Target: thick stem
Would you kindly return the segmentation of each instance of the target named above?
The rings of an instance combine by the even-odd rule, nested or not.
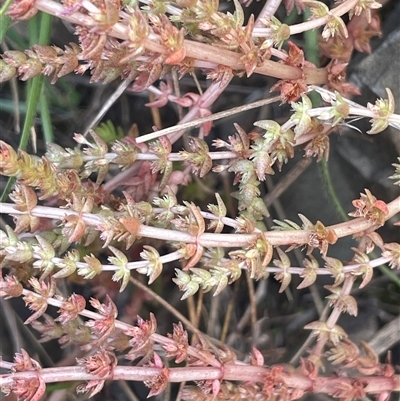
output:
[[[84,367],[68,367],[46,368],[36,371],[19,372],[0,376],[0,386],[10,386],[16,378],[23,380],[36,378],[39,373],[44,381],[48,383],[89,380],[111,380],[144,381],[153,379],[161,373],[161,368],[128,366],[116,366],[111,374],[103,377],[87,373]],[[225,364],[223,368],[207,367],[183,367],[169,368],[168,381],[173,382],[179,382],[205,380],[229,380],[249,382],[255,382],[263,384],[266,378],[270,377],[271,368],[254,366]],[[297,389],[306,392],[323,394],[332,394],[346,385],[352,387],[355,377],[317,377],[313,380],[303,374],[283,372],[275,377],[276,384],[280,383],[290,389]],[[356,380],[367,383],[365,388],[366,394],[378,394],[385,391],[400,391],[400,375],[395,375],[391,377],[368,376],[370,377],[357,377]]]
[[[218,65],[222,64],[236,70],[244,69],[244,65],[240,61],[241,54],[237,53],[221,48],[216,51],[216,46],[187,40],[184,40],[184,46],[187,57],[203,61],[207,61]],[[65,7],[60,4],[50,0],[36,0],[35,7],[40,10],[75,24],[91,27],[97,25],[93,18],[87,15],[78,12],[68,13]],[[301,69],[269,60],[266,60],[261,67],[256,68],[255,72],[260,74],[267,75],[277,78],[290,80],[291,79],[301,79],[303,75]],[[326,82],[327,74],[325,69],[317,69],[305,67],[304,72],[307,84],[322,84]],[[127,40],[129,27],[121,23],[116,23],[106,34],[122,40]],[[154,45],[147,40],[144,45],[152,48],[148,50],[154,50]],[[157,38],[157,35],[152,34],[151,38]]]
[[[237,53],[221,48],[216,51],[216,46],[209,46],[211,45],[186,40],[185,43],[186,55],[189,57],[227,66],[233,69],[243,70],[245,65],[240,62],[241,54]],[[295,80],[302,79],[303,73],[299,68],[265,59],[262,66],[256,68],[254,72],[264,75],[287,80]],[[307,84],[321,84],[326,83],[327,73],[325,68],[316,69],[316,68],[304,67],[304,74]]]
[[[174,241],[200,245],[204,247],[225,247],[227,248],[247,246],[255,241],[258,237],[260,233],[247,234],[204,233],[198,236],[192,235],[186,232],[177,231],[149,226],[142,224],[139,229],[138,236],[170,241],[172,237]],[[273,231],[264,232],[264,236],[273,246],[277,246],[293,244],[303,245],[308,243],[312,232],[308,230],[289,230],[287,231]],[[333,230],[339,238],[364,232],[376,224],[364,218],[356,218],[349,221],[326,227]],[[42,206],[37,206],[31,209],[30,214],[34,216],[62,220],[68,215],[79,215],[75,211]],[[103,223],[102,217],[88,213],[82,213],[81,216],[86,223],[92,226],[101,227]],[[400,196],[387,205],[389,213],[385,216],[387,220],[400,212]],[[13,204],[4,203],[0,203],[0,213],[20,215],[27,213],[19,211]]]

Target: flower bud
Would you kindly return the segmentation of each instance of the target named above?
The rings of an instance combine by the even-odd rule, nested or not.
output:
[[[39,60],[33,58],[29,59],[28,59],[26,63],[22,65],[18,68],[18,75],[19,73],[21,81],[26,81],[40,74],[42,70],[42,65]]]
[[[6,82],[7,81],[14,77],[16,74],[16,68],[7,64],[7,63],[2,60],[0,60],[0,83]]]
[[[11,50],[13,51],[8,51],[4,52],[3,57],[4,61],[9,65],[17,68],[21,66],[26,63],[27,59],[27,57],[23,52],[19,51]]]

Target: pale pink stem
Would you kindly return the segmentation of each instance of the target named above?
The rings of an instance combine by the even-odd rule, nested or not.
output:
[[[255,27],[260,26],[262,26],[262,22],[260,20],[263,18],[268,18],[274,15],[278,9],[282,1],[283,0],[267,0],[264,5],[255,22]]]
[[[155,342],[164,345],[168,345],[175,344],[174,340],[156,333],[154,333],[149,337]],[[78,315],[86,317],[93,320],[97,320],[105,318],[101,314],[84,309],[85,310],[80,311]],[[121,330],[125,332],[130,330],[134,327],[129,324],[116,320],[114,324],[116,328]],[[194,356],[200,360],[204,360],[204,358],[199,350],[189,345],[187,350],[188,354]],[[46,299],[47,304],[60,308],[63,306],[63,301],[55,298],[50,297]],[[41,295],[27,289],[23,289],[22,295],[27,296],[33,296],[41,298]],[[215,367],[219,367],[221,364],[213,357],[212,359],[208,358],[206,360],[209,364]]]
[[[354,283],[355,277],[350,275],[346,277],[346,278],[341,289],[340,295],[341,299],[350,294],[352,288]],[[326,322],[327,326],[328,329],[332,329],[334,327],[338,320],[342,312],[341,308],[334,306],[333,310]]]
[[[222,64],[233,69],[244,69],[244,65],[240,61],[240,54],[221,48],[216,51],[216,47],[211,45],[193,41],[185,40],[184,45],[186,52],[186,56],[194,59],[213,63],[217,65]],[[87,15],[78,12],[68,13],[67,9],[62,5],[50,0],[36,0],[35,7],[42,11],[78,25],[82,25],[90,27],[97,25],[97,22]],[[302,79],[303,73],[299,68],[283,64],[266,59],[262,66],[255,69],[256,73],[289,80],[294,79]],[[304,67],[304,73],[307,84],[321,84],[326,82],[327,75],[325,68],[319,69]],[[116,23],[106,34],[124,40],[128,40],[128,31],[129,27],[121,23]],[[149,38],[145,42],[145,46],[151,47],[151,51],[155,49],[159,52],[164,53],[166,49],[154,41],[159,37],[152,33]],[[344,5],[337,7],[338,9]]]
[[[376,112],[365,107],[349,107],[349,116],[357,116],[371,118],[379,118]],[[322,113],[331,111],[334,107],[329,106],[327,107],[321,107],[313,109],[307,110],[307,114],[312,117],[319,117]],[[387,117],[389,122],[400,126],[400,115],[396,114],[393,114]]]
[[[294,25],[290,26],[290,34],[293,35],[301,33],[310,30],[318,28],[324,25],[329,22],[332,17],[332,15],[340,17],[345,14],[353,8],[360,0],[348,0],[346,1],[330,11],[330,13],[325,16]],[[264,28],[257,26],[253,31],[253,35],[257,37],[262,37],[270,35],[270,28]]]
[[[255,241],[259,235],[258,233],[248,234],[203,233],[198,236],[190,235],[189,233],[149,226],[142,224],[139,230],[138,235],[142,237],[148,237],[163,240],[171,240],[172,237],[176,242],[196,243],[205,247],[240,247],[247,246]],[[308,230],[289,230],[287,231],[269,231],[264,233],[265,238],[274,246],[293,244],[307,244],[312,233]],[[376,226],[376,224],[364,218],[356,218],[350,221],[326,227],[333,230],[339,238],[364,232],[372,227]],[[42,206],[37,206],[31,209],[30,214],[35,216],[60,220],[63,220],[66,215],[79,215],[75,211]],[[103,222],[102,217],[88,213],[82,213],[81,217],[88,224],[97,227],[102,225]],[[400,196],[388,204],[388,213],[385,217],[389,219],[400,212]],[[0,207],[1,213],[20,215],[26,213],[18,210],[14,205],[6,203],[0,203]]]
[[[356,6],[359,0],[348,0],[341,4],[337,7],[331,10],[329,14],[323,17],[311,20],[298,24],[290,26],[290,34],[293,35],[301,33],[310,30],[315,29],[328,23],[332,17],[330,15],[338,16],[342,16]]]
[[[342,312],[341,308],[335,305],[329,317],[326,321],[326,325],[327,329],[332,330],[336,324]],[[350,294],[354,281],[354,277],[350,275],[345,278],[344,283],[341,289],[340,296],[342,298]],[[319,357],[322,353],[328,338],[320,337],[317,342],[311,354]]]
[[[311,378],[299,373],[282,372],[271,377],[271,368],[245,365],[237,365],[225,364],[223,368],[209,367],[182,367],[168,368],[168,382],[175,382],[195,381],[204,380],[225,380],[264,383],[267,378],[272,382],[276,380],[276,385],[281,384],[290,389],[297,389],[305,392],[330,394],[335,393],[339,389],[352,388],[355,379],[351,377],[321,377]],[[11,386],[14,380],[19,379],[24,380],[36,378],[39,372],[42,379],[47,383],[89,380],[111,380],[144,381],[150,380],[157,376],[161,373],[161,368],[151,367],[125,366],[116,366],[110,374],[103,377],[87,373],[84,367],[68,367],[46,368],[37,371],[29,371],[0,375],[0,386]],[[400,391],[400,375],[394,375],[390,377],[374,376],[358,377],[357,380],[365,380],[366,384],[365,391],[369,394],[377,394],[387,391]]]

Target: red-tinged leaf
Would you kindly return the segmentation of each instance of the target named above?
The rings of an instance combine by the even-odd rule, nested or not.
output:
[[[201,131],[200,131],[203,136],[207,136],[210,132],[212,128],[213,122],[211,121],[206,121],[208,122],[204,122],[201,126]],[[211,111],[207,109],[201,108],[200,111],[200,117],[207,117],[212,115],[212,113]]]
[[[250,356],[250,364],[254,366],[263,366],[264,364],[264,357],[260,351],[257,348],[253,347],[252,350],[252,352]]]
[[[21,296],[23,291],[23,287],[17,279],[16,277],[7,275],[3,278],[0,278],[0,296],[5,298],[3,299],[8,299]]]
[[[21,353],[16,353],[14,357],[14,363],[11,369],[12,372],[20,372],[34,370],[39,370],[40,368],[40,364],[29,356],[28,352],[24,349],[21,349]]]
[[[186,49],[183,47],[169,55],[165,60],[166,65],[167,64],[176,65],[181,63],[185,57],[186,55]]]
[[[123,217],[119,219],[119,221],[125,228],[130,234],[136,236],[138,233],[140,229],[141,225],[140,219],[136,217],[130,216],[126,216],[128,217]]]
[[[77,387],[76,391],[78,394],[81,393],[89,393],[88,397],[90,398],[91,397],[97,394],[102,390],[104,386],[105,380],[91,380],[86,384],[82,384]]]
[[[344,307],[345,305],[345,310],[348,314],[353,316],[357,316],[358,312],[358,308],[356,299],[350,295],[348,295],[344,297],[343,301]]]
[[[85,221],[83,219],[79,218],[78,217],[74,228],[70,234],[69,239],[68,237],[68,242],[71,243],[79,241],[85,233],[86,225]]]
[[[330,340],[334,345],[338,344],[340,340],[347,337],[346,332],[339,326],[335,324],[332,328],[328,328],[325,322],[318,321],[314,321],[304,326],[304,329],[309,330],[313,330],[314,332],[313,334],[318,337],[318,340]]]
[[[195,247],[194,252],[191,257],[190,259],[185,266],[184,269],[186,271],[195,266],[200,260],[203,255],[204,249],[204,247],[200,245],[194,245]]]
[[[29,212],[37,205],[37,198],[36,194],[33,189],[25,185],[21,184],[16,184],[15,189],[9,196],[12,201],[16,204],[16,209],[20,211]]]
[[[366,375],[374,375],[379,368],[379,358],[376,352],[369,344],[364,341],[361,341],[361,345],[364,351],[365,356],[361,356],[357,359],[358,364],[357,368],[360,373]]]
[[[380,200],[378,200],[373,203],[373,206],[383,212],[385,216],[389,214],[389,210],[387,205],[384,201]]]
[[[169,382],[169,369],[165,367],[163,363],[161,358],[159,357],[157,353],[154,353],[154,361],[149,363],[149,366],[154,367],[161,368],[161,372],[159,374],[144,382],[145,385],[150,388],[150,391],[147,397],[151,397],[159,394],[164,391],[167,386]]]
[[[168,102],[169,98],[173,91],[171,85],[167,84],[164,82],[160,82],[159,88],[161,92],[161,93],[156,96],[153,101],[150,102],[145,104],[145,106],[150,107],[161,107],[165,106]]]
[[[363,264],[365,265],[361,265],[359,269],[357,270],[356,274],[362,274],[363,279],[359,287],[360,289],[364,287],[369,283],[373,276],[373,269],[371,265],[369,264]]]
[[[163,345],[163,349],[167,352],[166,353],[167,358],[175,358],[175,363],[180,363],[187,359],[187,351],[189,346],[188,337],[188,333],[184,330],[181,321],[177,324],[173,324],[174,329],[172,334],[168,333],[168,337],[173,339],[173,342]]]
[[[168,102],[168,96],[163,96],[163,94],[160,94],[152,101],[145,104],[146,107],[150,107],[159,108],[164,107]]]
[[[214,379],[212,383],[212,393],[214,397],[218,397],[217,396],[220,391],[221,385],[221,381],[218,379]]]
[[[372,233],[367,234],[367,237],[371,239],[371,241],[383,251],[384,250],[384,246],[385,244],[382,238],[378,233],[374,232]],[[371,252],[366,252],[369,253]]]
[[[303,0],[283,0],[283,2],[285,6],[287,14],[288,15],[291,13],[294,8],[295,5],[299,15],[305,9],[305,5],[303,4]]]
[[[288,43],[289,48],[288,51],[288,57],[285,61],[285,64],[301,68],[304,66],[305,62],[304,53],[297,45],[290,41]]]
[[[309,378],[309,379],[314,380],[318,377],[318,369],[316,365],[311,359],[312,358],[305,358],[301,357],[300,360],[300,368],[302,373]]]
[[[86,305],[86,301],[84,297],[80,295],[73,293],[68,299],[63,302],[58,312],[59,312],[60,316],[54,320],[61,322],[62,326],[74,319],[84,310]]]
[[[311,285],[316,281],[317,275],[315,269],[311,268],[305,268],[301,274],[300,276],[305,279],[297,286],[297,289],[302,289],[307,287]]]

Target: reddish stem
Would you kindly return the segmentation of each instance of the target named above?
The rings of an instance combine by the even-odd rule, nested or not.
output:
[[[228,248],[248,246],[258,238],[259,233],[247,234],[204,233],[198,236],[192,235],[186,232],[177,231],[150,226],[142,224],[139,229],[138,234],[142,237],[148,237],[163,240],[171,240],[193,244],[198,244],[204,247],[224,247]],[[269,231],[264,233],[265,238],[273,245],[277,246],[295,244],[303,245],[309,242],[311,231],[307,230],[289,230],[287,231]],[[376,224],[364,218],[356,218],[346,222],[326,227],[328,229],[334,230],[336,235],[340,238],[358,233],[362,233],[372,227],[376,226]],[[44,217],[61,220],[67,215],[79,215],[75,211],[42,206],[36,206],[29,211],[32,216]],[[388,213],[385,217],[387,221],[396,214],[400,212],[400,196],[387,204],[388,209]],[[86,213],[82,213],[81,216],[86,223],[92,226],[97,226],[101,225],[103,221],[101,217],[94,214]],[[27,213],[17,209],[14,204],[0,203],[0,209],[2,213],[19,215]]]
[[[378,394],[384,391],[400,391],[400,375],[394,375],[390,377],[371,376],[365,377],[317,377],[313,379],[298,373],[280,372],[273,377],[277,385],[282,384],[290,389],[297,389],[306,392],[332,394],[345,385],[352,386],[356,380],[367,384],[364,389],[367,394]],[[227,380],[264,383],[265,379],[271,377],[271,367],[263,367],[244,365],[238,365],[224,364],[223,369],[212,367],[180,367],[168,369],[170,382],[179,382],[205,380]],[[46,383],[89,380],[114,380],[145,381],[153,378],[161,373],[161,368],[128,366],[116,366],[111,375],[102,377],[87,373],[83,367],[74,367],[44,368],[39,371],[42,378]],[[29,379],[37,377],[38,371],[25,371],[0,376],[0,386],[6,386],[11,385],[14,379]]]

